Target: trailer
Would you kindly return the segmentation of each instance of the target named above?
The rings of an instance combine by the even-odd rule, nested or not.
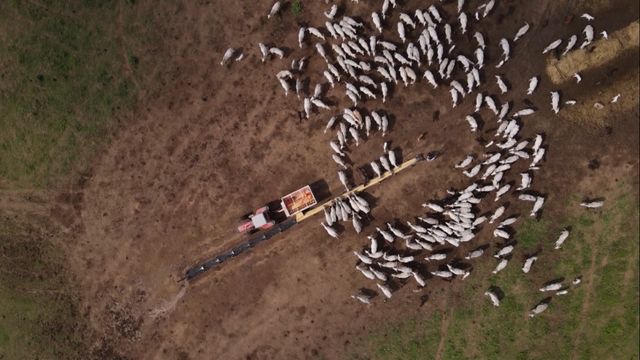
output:
[[[303,187],[281,198],[281,205],[287,217],[293,216],[316,205],[317,201],[309,185]]]

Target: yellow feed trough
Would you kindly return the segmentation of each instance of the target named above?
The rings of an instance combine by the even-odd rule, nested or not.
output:
[[[391,172],[388,171],[384,173],[379,177],[374,178],[369,181],[354,188],[349,191],[344,193],[337,197],[338,198],[343,198],[353,193],[359,193],[371,187],[379,184],[386,179],[413,166],[424,158],[417,156],[406,161],[400,165]],[[336,199],[336,197],[306,212],[301,211],[296,214],[296,222],[300,222],[309,218],[323,211],[324,209],[329,207]]]

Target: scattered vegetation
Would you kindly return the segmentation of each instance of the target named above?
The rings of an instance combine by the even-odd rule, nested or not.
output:
[[[296,16],[302,13],[303,8],[302,4],[300,0],[293,0],[291,4],[291,10],[293,14],[294,15]]]

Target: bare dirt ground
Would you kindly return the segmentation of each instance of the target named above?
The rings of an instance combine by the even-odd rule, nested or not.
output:
[[[352,253],[366,240],[348,228],[341,240],[328,239],[317,218],[301,224],[188,285],[177,281],[187,267],[242,239],[234,232],[239,216],[303,185],[325,179],[334,195],[342,192],[328,146],[329,136],[321,133],[330,113],[315,113],[310,120],[299,121],[300,102],[291,94],[285,98],[273,74],[289,65],[291,58],[314,52],[310,47],[298,50],[296,36],[299,23],[321,25],[319,14],[328,7],[322,2],[305,2],[302,15],[295,17],[285,8],[282,17],[268,22],[265,17],[270,1],[197,1],[153,5],[169,24],[164,38],[172,56],[168,82],[159,96],[143,98],[135,123],[122,129],[109,149],[97,159],[90,178],[84,183],[76,214],[55,214],[75,218],[82,231],[71,245],[69,259],[84,290],[84,312],[96,330],[107,338],[118,352],[135,359],[271,359],[340,358],[363,332],[390,319],[410,318],[419,313],[441,311],[457,300],[443,297],[443,288],[462,285],[435,281],[419,294],[410,286],[403,286],[390,302],[378,301],[366,308],[348,297],[365,283],[355,272]],[[571,108],[554,117],[548,106],[549,83],[543,82],[531,101],[541,110],[526,122],[523,136],[546,132],[549,154],[535,186],[549,197],[542,216],[552,219],[575,192],[577,179],[583,179],[580,195],[597,196],[616,186],[617,177],[601,184],[587,179],[602,177],[602,169],[625,176],[638,172],[637,47],[606,66],[588,71],[582,84],[563,86],[566,98],[597,97],[598,90],[619,79],[633,77],[633,87],[624,89],[622,103],[608,107],[605,127],[574,120]],[[387,104],[367,102],[367,109],[385,108],[395,116],[388,139],[406,158],[420,151],[443,149],[444,155],[434,163],[424,163],[388,181],[369,192],[375,201],[372,226],[396,217],[420,213],[420,203],[426,199],[442,197],[448,187],[466,184],[462,174],[451,169],[467,152],[480,151],[462,119],[472,105],[469,101],[451,111],[448,92],[419,83],[415,88],[396,88]],[[577,19],[565,24],[565,18],[591,9],[579,1],[499,1],[494,14],[482,26],[494,57],[501,32],[514,33],[526,19],[533,28],[514,50],[513,59],[503,71],[513,90],[524,94],[528,77],[544,72],[545,60],[538,52],[552,39],[581,31]],[[620,12],[630,1],[615,1],[597,9],[595,26],[612,32],[638,19],[637,9]],[[357,166],[381,155],[383,139],[377,134],[349,154]],[[285,59],[260,63],[257,46],[260,41],[289,47],[294,54]],[[242,47],[249,58],[224,69],[217,64],[227,46]],[[348,3],[349,12],[368,21],[374,5],[363,1],[358,5]],[[314,56],[307,71],[313,83],[321,79],[321,60]],[[343,101],[340,91],[329,92],[330,101]],[[514,96],[516,109],[525,106],[519,96]],[[595,160],[601,169],[589,170],[590,160]],[[418,1],[405,1],[407,8],[416,8]],[[425,306],[419,306],[423,295],[429,296]]]

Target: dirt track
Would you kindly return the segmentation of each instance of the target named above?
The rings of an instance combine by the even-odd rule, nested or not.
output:
[[[329,112],[315,113],[310,120],[299,121],[300,102],[291,94],[285,98],[273,74],[287,67],[292,58],[313,52],[311,48],[297,49],[297,21],[320,25],[313,15],[325,10],[325,4],[306,4],[303,14],[295,19],[287,9],[280,21],[266,21],[264,16],[271,3],[245,1],[229,6],[190,2],[179,5],[157,7],[171,27],[165,36],[172,55],[171,81],[159,97],[146,99],[134,124],[121,130],[109,150],[99,158],[84,191],[81,214],[83,234],[70,259],[86,291],[86,311],[97,329],[111,334],[119,349],[132,358],[225,358],[338,358],[365,329],[391,318],[407,318],[420,312],[444,310],[443,287],[462,285],[435,281],[417,295],[412,284],[403,287],[390,302],[377,301],[370,308],[354,302],[348,296],[365,283],[355,271],[352,253],[367,239],[348,228],[340,241],[328,238],[316,219],[305,222],[189,285],[185,292],[177,281],[185,268],[241,239],[233,232],[240,215],[305,184],[326,179],[334,196],[341,191],[327,144],[331,136],[322,134]],[[448,91],[428,89],[422,82],[411,88],[397,87],[388,103],[366,102],[367,109],[386,108],[395,118],[387,139],[407,157],[419,151],[442,149],[445,155],[433,163],[425,163],[390,180],[370,192],[375,201],[373,226],[390,219],[420,213],[420,203],[429,198],[441,198],[447,188],[467,184],[462,174],[451,169],[466,153],[481,151],[462,120],[472,105],[469,99],[452,111]],[[550,152],[534,186],[549,197],[543,216],[551,218],[565,200],[564,194],[598,195],[594,184],[585,181],[576,189],[576,179],[587,179],[595,173],[587,168],[593,158],[612,174],[637,172],[638,129],[636,88],[624,89],[631,112],[617,113],[614,105],[604,127],[583,125],[571,117],[571,108],[554,117],[547,104],[550,83],[544,82],[529,100],[541,108],[534,118],[526,120],[523,137],[545,131]],[[503,73],[512,85],[512,92],[524,93],[528,77],[544,72],[545,60],[537,54],[551,39],[580,31],[580,21],[564,22],[565,16],[582,12],[578,2],[539,1],[530,6],[502,0],[489,20],[480,25],[496,57],[498,30],[513,34],[525,19],[533,28],[515,49]],[[572,84],[561,86],[568,99],[597,96],[597,87],[610,81],[611,65],[590,71],[581,87]],[[361,165],[381,155],[383,138],[376,134],[349,154],[354,164]],[[637,12],[617,13],[611,10],[598,17],[594,25],[612,32],[639,18]],[[290,47],[294,54],[261,65],[256,44],[261,41]],[[217,63],[227,46],[242,47],[249,58],[224,70]],[[631,68],[637,86],[637,48],[617,63],[613,78],[621,78]],[[312,58],[307,71],[313,82],[320,80],[322,61],[316,56]],[[346,4],[368,22],[372,6]],[[328,93],[332,102],[344,101],[340,90]],[[115,325],[109,317],[114,308],[122,310]],[[520,96],[512,95],[516,109],[524,106]],[[420,297],[427,294],[429,301],[420,308]],[[415,9],[417,1],[406,1],[406,8]],[[135,331],[118,331],[128,323]],[[492,69],[485,76],[493,79]]]

